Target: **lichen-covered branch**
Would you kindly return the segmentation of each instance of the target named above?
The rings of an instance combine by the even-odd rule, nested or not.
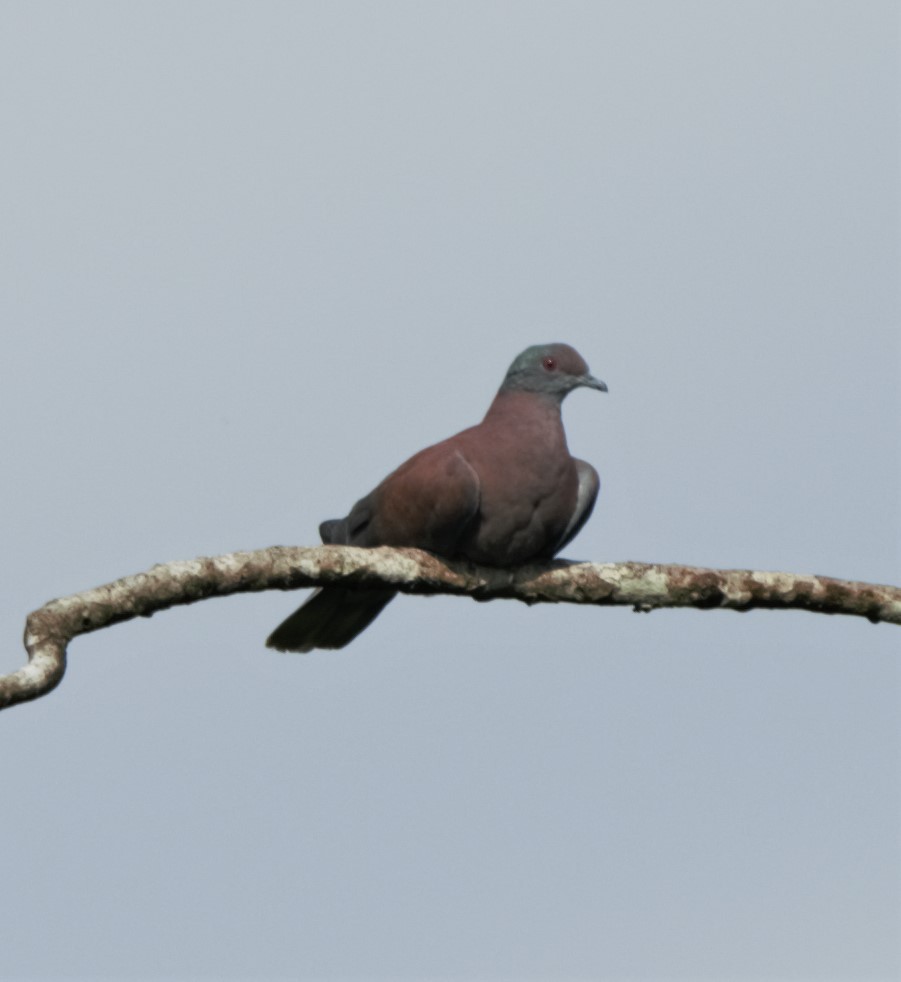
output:
[[[25,667],[0,679],[0,709],[45,695],[59,683],[65,671],[67,644],[75,637],[118,622],[211,597],[273,589],[287,590],[337,582],[364,587],[385,586],[407,593],[468,595],[477,600],[508,598],[530,603],[555,602],[630,606],[641,612],[663,607],[721,608],[744,611],[756,608],[802,609],[815,612],[863,616],[873,622],[901,624],[901,588],[808,575],[637,563],[601,564],[558,561],[503,570],[444,560],[419,550],[323,546],[312,548],[277,547],[155,566],[148,571],[50,602],[27,617],[24,640],[29,660]]]

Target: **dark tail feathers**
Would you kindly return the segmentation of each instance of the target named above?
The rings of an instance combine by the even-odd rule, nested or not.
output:
[[[266,642],[267,646],[285,652],[307,653],[315,649],[339,649],[344,647],[366,628],[396,595],[395,591],[379,589],[351,590],[338,586],[317,589],[304,604],[275,629]]]
[[[347,519],[330,519],[322,522],[319,527],[319,531],[321,539],[324,544],[349,544],[347,540]]]

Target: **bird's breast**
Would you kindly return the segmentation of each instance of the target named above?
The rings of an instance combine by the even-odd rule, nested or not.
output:
[[[564,440],[548,440],[546,433],[538,432],[532,440],[509,440],[485,441],[472,464],[479,476],[480,490],[479,513],[461,546],[461,553],[474,562],[500,566],[510,566],[537,559],[550,558],[561,540],[576,506],[578,481],[575,463],[569,454]]]

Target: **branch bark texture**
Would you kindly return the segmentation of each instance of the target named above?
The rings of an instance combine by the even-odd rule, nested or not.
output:
[[[509,569],[496,569],[443,559],[419,550],[338,546],[278,547],[158,565],[148,571],[48,603],[27,617],[24,640],[29,662],[16,672],[0,677],[0,709],[43,696],[57,686],[65,673],[67,645],[75,637],[126,620],[211,597],[275,589],[288,590],[340,582],[367,588],[382,586],[407,593],[467,595],[477,600],[516,599],[529,604],[541,602],[631,606],[637,612],[672,606],[745,611],[757,608],[806,610],[814,612],[862,616],[873,622],[901,624],[901,588],[810,575],[637,563],[601,564],[558,561]]]

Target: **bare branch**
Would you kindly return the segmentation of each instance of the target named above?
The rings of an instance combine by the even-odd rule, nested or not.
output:
[[[289,590],[338,582],[363,587],[384,586],[407,593],[468,595],[477,600],[517,599],[526,603],[555,602],[630,606],[638,612],[667,607],[721,608],[744,611],[756,608],[801,609],[815,612],[863,616],[874,622],[901,624],[901,588],[808,575],[637,563],[606,564],[555,562],[503,570],[444,560],[419,550],[322,546],[313,548],[281,547],[158,565],[148,571],[51,602],[28,616],[24,640],[29,659],[27,666],[0,679],[0,709],[45,695],[61,681],[65,670],[67,645],[72,638],[126,620],[211,597],[273,589]]]

